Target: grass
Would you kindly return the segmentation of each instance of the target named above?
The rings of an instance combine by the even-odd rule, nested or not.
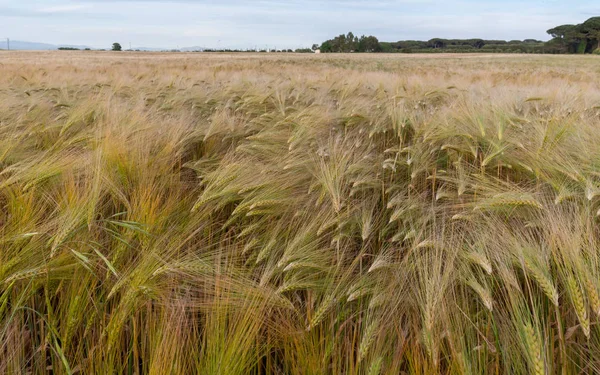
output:
[[[599,373],[600,355],[600,218],[600,71],[594,56],[512,56],[265,55],[6,53],[0,57],[0,373],[105,374],[500,374]]]

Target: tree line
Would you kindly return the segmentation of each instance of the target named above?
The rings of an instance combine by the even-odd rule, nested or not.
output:
[[[600,17],[593,17],[581,24],[575,25],[566,25],[558,26],[547,31],[553,38],[547,42],[534,39],[516,40],[490,40],[474,38],[470,39],[451,39],[435,38],[427,41],[405,40],[394,42],[381,42],[374,36],[365,36],[357,37],[351,32],[337,36],[322,43],[313,45],[313,50],[319,49],[322,53],[341,52],[372,52],[433,53],[439,52],[450,53],[464,52],[513,53],[550,53],[554,54],[567,53],[595,53],[600,54]]]
[[[360,38],[351,32],[346,35],[342,34],[330,40],[323,42],[318,49],[322,52],[382,52],[382,45],[375,36],[361,36]],[[317,49],[314,44],[312,49]]]
[[[558,26],[547,31],[553,38],[549,43],[560,49],[564,53],[600,53],[600,17],[593,17],[580,24],[574,25],[564,25]]]

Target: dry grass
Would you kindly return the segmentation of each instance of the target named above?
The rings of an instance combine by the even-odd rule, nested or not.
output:
[[[600,131],[600,64],[592,56],[468,56],[139,54],[82,52],[22,53],[0,52],[0,373],[107,374],[363,374],[434,373],[453,374],[598,373],[600,369],[600,251]]]

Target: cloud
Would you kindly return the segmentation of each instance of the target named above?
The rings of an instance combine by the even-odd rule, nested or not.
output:
[[[84,9],[89,8],[89,5],[79,4],[66,4],[64,5],[60,5],[40,8],[38,11],[42,13],[66,13],[77,12]]]

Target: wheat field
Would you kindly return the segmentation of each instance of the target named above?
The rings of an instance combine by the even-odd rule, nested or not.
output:
[[[414,55],[178,54],[85,52],[0,52],[0,374],[597,374],[600,368],[600,59],[592,56]]]

